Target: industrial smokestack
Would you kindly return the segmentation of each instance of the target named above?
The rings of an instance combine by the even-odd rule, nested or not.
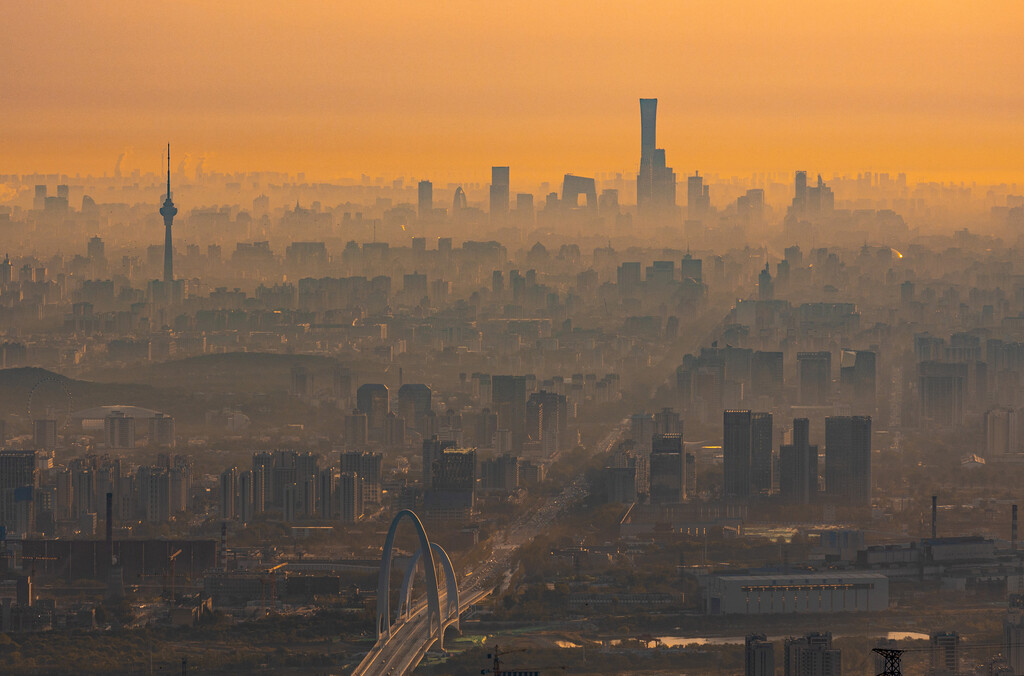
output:
[[[1015,552],[1017,548],[1018,530],[1018,506],[1013,503],[1011,514],[1011,547]]]
[[[937,496],[933,495],[931,499],[931,535],[932,539],[937,538]]]

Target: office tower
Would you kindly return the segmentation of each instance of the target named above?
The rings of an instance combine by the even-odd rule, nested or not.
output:
[[[508,216],[510,203],[510,171],[508,166],[494,166],[492,170],[489,205],[491,222],[502,223],[506,221]]]
[[[174,448],[175,444],[175,419],[162,413],[158,413],[149,419],[149,440],[151,445]]]
[[[646,413],[638,413],[630,416],[630,422],[631,430],[630,437],[633,443],[633,450],[639,453],[650,453],[651,449],[652,438],[655,433],[655,423],[653,415]]]
[[[250,470],[240,471],[236,476],[236,496],[235,513],[242,524],[246,524],[252,521],[254,514],[254,483],[253,472]]]
[[[825,479],[826,494],[833,500],[850,505],[865,506],[870,505],[871,485],[871,418],[866,416],[835,416],[826,418]]]
[[[422,446],[422,482],[424,490],[428,490],[431,488],[433,467],[434,462],[439,458],[441,453],[446,449],[456,447],[455,441],[445,440],[440,440],[436,434],[431,439],[424,439]]]
[[[650,459],[650,501],[652,505],[665,504],[676,504],[684,502],[686,498],[686,464],[682,436],[677,433],[653,435]]]
[[[534,195],[530,193],[516,193],[516,200],[515,219],[518,226],[529,228],[533,226],[535,221]]]
[[[331,467],[320,470],[317,479],[317,514],[320,519],[332,519],[336,516],[337,512],[335,505],[338,497],[337,483],[338,477],[338,473],[335,468]]]
[[[367,435],[370,441],[382,442],[384,433],[385,417],[390,409],[388,388],[382,384],[367,384],[359,387],[356,394],[357,410],[367,416]]]
[[[704,185],[704,177],[699,176],[699,172],[695,172],[693,176],[688,177],[687,182],[687,219],[693,221],[703,221],[707,216],[710,210],[710,201],[709,186]]]
[[[1016,409],[1008,407],[990,409],[985,416],[986,442],[985,446],[987,459],[994,459],[1007,454],[1018,453],[1020,449],[1020,438],[1018,416]]]
[[[338,481],[338,495],[340,511],[340,517],[343,522],[349,523],[356,522],[364,513],[362,478],[356,472],[341,472]]]
[[[8,533],[16,533],[24,535],[34,530],[34,509],[33,511],[34,492],[38,485],[38,478],[36,466],[36,453],[32,451],[0,451],[0,524],[7,529]]]
[[[418,431],[422,432],[421,425],[423,419],[432,409],[431,405],[432,393],[431,388],[424,384],[403,384],[398,391],[398,412],[405,420],[407,425]]]
[[[666,166],[665,150],[656,148],[656,129],[657,99],[640,99],[641,119],[641,159],[639,172],[637,176],[637,210],[642,216],[665,217],[675,215],[675,204],[676,178],[673,170]]]
[[[806,171],[796,171],[795,176],[794,197],[792,202],[791,211],[795,217],[799,217],[805,215],[807,208],[807,176]]]
[[[542,390],[530,395],[526,405],[526,440],[539,442],[544,457],[550,457],[561,451],[566,444],[567,420],[568,413],[566,396]]]
[[[738,198],[736,203],[738,216],[742,223],[748,226],[757,226],[763,224],[764,219],[765,203],[764,190],[760,189],[752,189],[746,191],[746,193]]]
[[[784,352],[755,351],[751,357],[751,384],[752,394],[756,397],[760,396],[773,397],[781,396],[784,384]]]
[[[767,494],[771,493],[773,484],[772,467],[773,421],[772,413],[756,412],[751,414],[751,445],[750,487],[752,495]]]
[[[36,449],[41,450],[51,450],[56,449],[58,444],[57,429],[57,424],[56,420],[48,419],[33,421],[33,444]]]
[[[425,180],[418,182],[418,217],[420,221],[428,221],[432,219],[433,213],[433,197],[432,182]]]
[[[939,632],[930,634],[930,663],[929,676],[957,676],[959,672],[959,644],[960,638],[958,632]]]
[[[35,185],[35,189],[33,203],[33,210],[38,211],[44,210],[47,197],[47,189],[46,185]]]
[[[799,378],[800,398],[800,404],[805,405],[819,406],[826,405],[829,401],[831,390],[831,353],[826,351],[819,352],[801,352],[797,354]]]
[[[364,447],[368,441],[368,415],[356,409],[345,417],[344,428],[344,438],[346,447],[352,449]]]
[[[775,676],[774,651],[772,643],[768,641],[764,634],[750,634],[745,637],[745,646],[744,661],[745,667],[744,676]]]
[[[239,472],[237,467],[229,467],[221,473],[219,481],[220,489],[220,501],[219,518],[222,520],[229,520],[234,518],[237,514],[238,496],[238,476]]]
[[[816,186],[806,189],[806,199],[805,212],[812,215],[829,214],[834,211],[834,195],[831,189],[824,182],[820,174],[817,177],[817,182]]]
[[[424,503],[427,512],[431,517],[444,519],[465,517],[472,514],[475,501],[475,490],[477,474],[476,450],[444,449],[432,465],[431,489],[426,493]]]
[[[510,430],[511,438],[511,450],[515,453],[520,452],[525,438],[526,414],[526,380],[524,376],[496,375],[492,377],[491,396],[492,409],[497,413],[500,428]]]
[[[624,262],[618,268],[616,282],[620,296],[629,297],[639,289],[642,281],[642,268],[640,262]]]
[[[800,638],[794,638],[786,639],[784,643],[784,676],[842,676],[841,650],[832,648],[832,636],[830,632],[825,634],[817,633],[812,633]]]
[[[766,262],[765,268],[759,273],[758,280],[758,299],[762,301],[770,301],[774,300],[774,284],[769,270],[769,266]]]
[[[843,403],[851,405],[854,414],[863,415],[874,415],[876,392],[876,354],[871,351],[863,351],[843,350],[841,354],[840,373],[840,385],[843,395]]]
[[[640,99],[641,121],[641,160],[652,157],[656,148],[656,129],[657,99]]]
[[[340,468],[342,472],[357,473],[361,479],[364,495],[364,503],[379,504],[381,496],[382,462],[383,457],[380,453],[368,452],[345,452],[340,455]]]
[[[726,498],[747,499],[751,493],[751,410],[725,410],[723,424],[723,490]]]
[[[683,431],[683,423],[678,412],[666,407],[654,415],[654,419],[653,434],[677,434],[682,435]]]
[[[508,454],[503,454],[494,458],[483,460],[480,467],[481,483],[484,489],[509,493],[519,488],[519,458]]]
[[[164,253],[164,265],[163,282],[168,283],[174,281],[173,264],[173,255],[172,228],[173,220],[178,211],[172,201],[170,181],[171,170],[170,169],[170,152],[168,143],[167,150],[167,183],[165,200],[159,211],[164,220],[165,228]]]
[[[105,261],[105,247],[103,239],[95,235],[94,237],[90,238],[87,244],[87,257],[94,262],[101,262]]]
[[[689,279],[702,285],[702,259],[695,259],[688,252],[681,261],[680,269],[682,281]]]
[[[726,497],[744,499],[764,493],[770,493],[772,486],[772,447],[773,419],[770,413],[753,413],[748,410],[725,410],[723,424],[723,454],[724,492]]]
[[[966,363],[946,363],[934,361],[921,361],[918,365],[919,384],[918,388],[922,421],[937,426],[956,426],[963,423],[965,401],[967,392],[968,370]]]
[[[617,503],[630,504],[636,502],[638,498],[636,473],[637,469],[635,464],[618,467],[614,466],[603,468],[607,499],[608,503]]]
[[[107,447],[113,449],[131,449],[135,447],[135,418],[126,416],[123,411],[113,411],[104,418],[104,430]]]
[[[818,489],[818,446],[809,444],[809,420],[805,418],[793,420],[792,444],[781,445],[779,463],[779,485],[781,498],[786,502],[794,504],[808,504],[816,498]]]

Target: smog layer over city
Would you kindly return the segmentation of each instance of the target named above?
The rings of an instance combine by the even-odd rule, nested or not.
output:
[[[171,2],[0,2],[0,674],[706,675],[713,676],[1024,676],[1024,543],[1019,543],[1018,506],[1024,502],[1024,12],[1021,2],[598,1]]]

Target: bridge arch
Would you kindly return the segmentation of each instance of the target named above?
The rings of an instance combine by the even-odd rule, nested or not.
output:
[[[459,604],[459,591],[453,566],[447,553],[437,542],[431,542],[431,547],[444,572],[446,588],[446,611],[442,618],[442,625],[454,618],[454,623],[458,628]],[[412,602],[412,583],[416,568],[422,556],[422,550],[417,550],[406,572],[399,598],[399,616],[407,616],[411,610]]]
[[[435,617],[439,629],[443,628],[444,621],[440,612],[439,590],[436,577],[435,561],[432,548],[421,521],[417,515],[410,510],[404,509],[397,513],[390,525],[383,548],[377,595],[377,637],[390,636],[391,624],[390,605],[389,601],[391,568],[394,542],[398,527],[402,520],[407,519],[411,521],[416,531],[420,546],[417,556],[425,557],[425,563],[428,612],[428,620],[431,634],[433,634]],[[447,564],[449,570],[451,566],[450,559]]]

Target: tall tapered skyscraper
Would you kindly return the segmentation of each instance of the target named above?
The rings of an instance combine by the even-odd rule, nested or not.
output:
[[[637,178],[637,207],[641,215],[659,217],[671,216],[675,214],[675,173],[671,168],[666,166],[665,151],[656,147],[656,125],[657,99],[640,99],[641,115],[641,159],[640,168]]]
[[[174,217],[178,212],[172,201],[171,195],[170,178],[170,152],[168,143],[167,150],[167,188],[165,200],[159,212],[164,219],[165,227],[164,260],[164,269],[163,282],[171,282],[174,280],[173,269],[173,259],[172,226]]]

